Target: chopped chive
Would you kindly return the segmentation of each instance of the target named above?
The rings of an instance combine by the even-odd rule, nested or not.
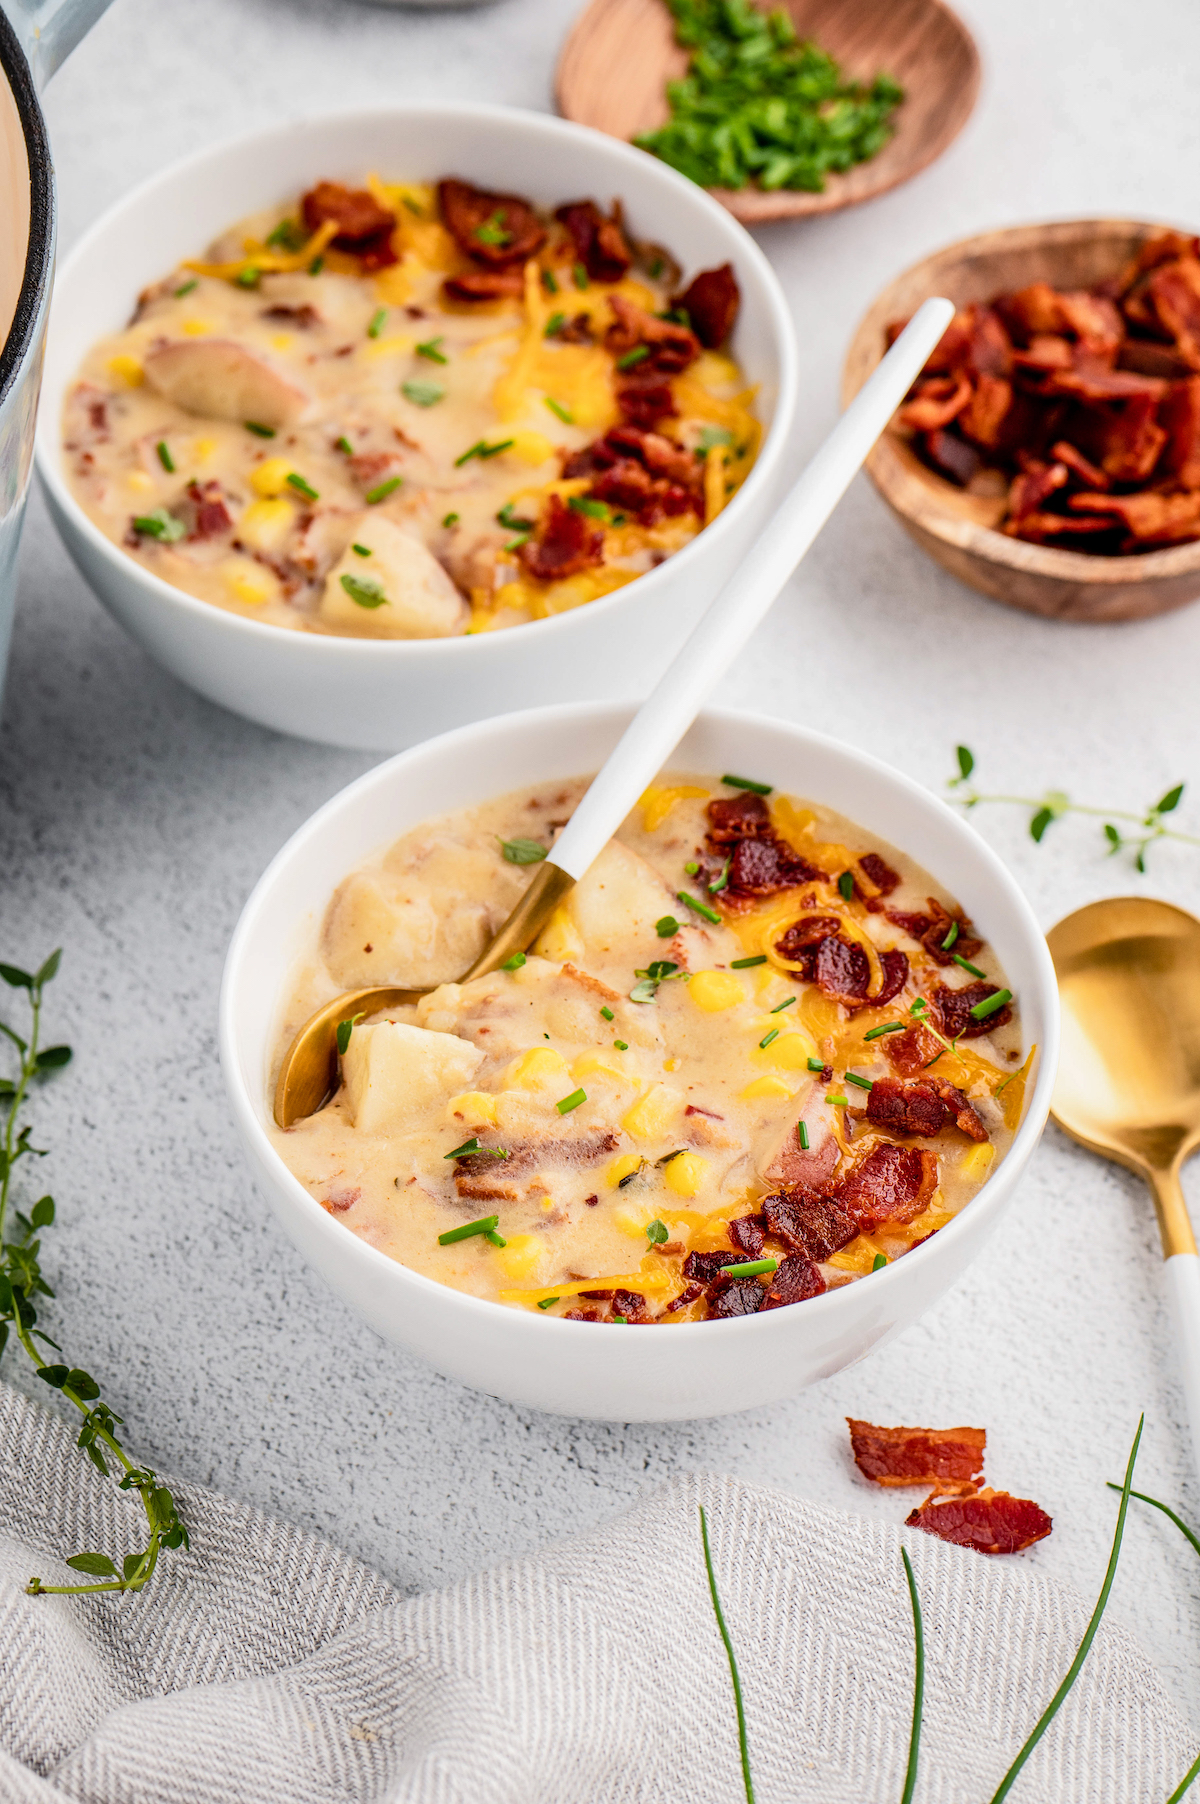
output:
[[[797,997],[793,995],[787,998],[769,1011],[772,1014],[782,1012],[796,1003]]]
[[[561,311],[555,311],[547,321],[543,331],[543,337],[551,337],[556,335],[566,323],[566,314]]]
[[[479,440],[455,460],[455,467],[460,467],[473,458],[486,459],[499,454],[512,446],[515,441],[511,438],[489,446],[484,439]]]
[[[503,552],[510,554],[520,550],[523,546],[527,544],[531,535],[527,533],[523,533],[504,543],[502,547]]]
[[[415,348],[417,355],[427,360],[443,365],[447,363],[449,359],[439,350],[444,338],[439,336],[419,344]]]
[[[481,1151],[478,1137],[474,1136],[449,1153],[443,1156],[446,1160],[455,1159],[461,1156],[467,1156]]]
[[[992,996],[975,1005],[970,1011],[972,1017],[977,1020],[983,1020],[1000,1010],[1012,1000],[1012,992],[1007,989],[1000,989]]]
[[[525,952],[519,951],[514,954],[500,966],[500,970],[514,971],[524,966],[528,960]]]
[[[308,266],[308,273],[311,277],[315,277],[320,274],[324,264],[324,259],[323,255],[318,255],[312,259]]]
[[[272,439],[276,434],[276,429],[263,423],[255,421],[245,421],[244,425],[246,430],[263,439]]]
[[[652,280],[656,280],[662,274],[664,266],[664,262],[661,256],[654,258],[648,268],[648,273]]]
[[[693,877],[698,876],[700,869],[699,863],[695,861],[689,861],[684,864],[684,869],[686,874]]]
[[[721,925],[721,917],[717,912],[698,899],[686,892],[676,892],[676,899],[682,902],[703,918],[713,924]]]
[[[341,586],[354,602],[361,607],[371,610],[390,604],[381,583],[373,579],[360,578],[346,572],[340,579]]]
[[[914,1636],[914,1693],[910,1747],[901,1804],[912,1804],[918,1774],[923,1708],[925,1661],[922,1614],[914,1575],[907,1549],[901,1548],[901,1554],[911,1601]],[[873,1264],[873,1270],[879,1269],[879,1261],[888,1262],[881,1253]]]
[[[398,475],[386,480],[367,492],[365,498],[368,504],[376,504],[382,501],[400,487],[403,479]]]
[[[457,524],[460,518],[459,514],[455,512],[451,512],[444,516],[442,522],[443,528],[450,528]]]
[[[848,902],[852,899],[854,887],[854,875],[848,870],[844,870],[837,879],[837,887],[844,900]]]
[[[801,1149],[806,1151],[809,1150],[810,1144],[809,1135],[805,1121],[801,1120],[797,1122],[797,1136]]]
[[[504,861],[521,866],[542,862],[547,856],[547,849],[535,840],[527,838],[518,838],[511,841],[499,840]]]
[[[551,294],[557,294],[559,291],[559,285],[553,273],[550,269],[543,269],[541,272],[541,280],[547,292]]]
[[[759,1043],[759,1049],[764,1050],[776,1039],[779,1037],[779,1028],[772,1028]]]
[[[193,278],[174,290],[174,298],[181,298],[195,290],[198,286],[198,279]]]
[[[740,1679],[734,1648],[725,1620],[721,1605],[709,1542],[706,1515],[703,1506],[698,1506],[704,1557],[711,1599],[719,1633],[728,1659],[737,1717],[739,1747],[746,1804],[755,1804],[749,1756],[745,1716]]]
[[[600,1011],[602,1018],[609,1022],[614,1021],[614,1012],[606,1005],[602,1005]]]
[[[349,456],[353,455],[353,448],[347,437],[343,435],[335,441],[335,448]],[[252,427],[251,430],[258,430]]]
[[[660,1220],[656,1219],[647,1225],[645,1230],[648,1241],[652,1245],[661,1245],[669,1239],[669,1234],[665,1224]]]
[[[830,1105],[844,1108],[849,1106],[849,1100],[846,1095],[839,1093],[829,1093],[825,1099],[826,1103]]]
[[[447,1245],[477,1235],[489,1235],[495,1231],[498,1221],[498,1215],[492,1215],[463,1225],[438,1236],[438,1245]]]
[[[659,938],[672,938],[680,929],[680,924],[672,915],[667,915],[656,921],[656,932]]]
[[[579,1088],[555,1104],[557,1111],[561,1116],[571,1112],[587,1100],[586,1093],[583,1088]]]
[[[819,1073],[823,1072],[825,1067],[822,1061],[810,1057],[807,1061],[807,1067],[810,1072]]]
[[[757,781],[730,774],[725,774],[720,781],[729,786],[744,789],[763,796],[767,796],[773,792],[773,786],[763,784]]]
[[[639,344],[617,359],[616,364],[617,370],[624,371],[632,368],[646,360],[650,355],[650,348],[643,344]]]
[[[615,1039],[613,1043],[615,1049],[624,1051],[629,1049],[628,1043],[620,1039]]]
[[[472,235],[478,242],[492,246],[503,248],[512,242],[513,234],[506,228],[504,210],[497,208],[486,221],[475,229]]]
[[[585,516],[607,521],[610,517],[610,509],[606,503],[583,496],[573,496],[569,498],[568,505],[571,510]]]
[[[513,502],[509,500],[497,512],[495,516],[498,522],[511,530],[517,531],[528,532],[533,530],[535,522],[526,518],[513,514]]]
[[[572,274],[576,288],[582,291],[587,289],[589,285],[589,277],[585,267],[581,262],[577,262],[573,265]]]
[[[745,1278],[774,1273],[778,1268],[778,1261],[772,1257],[755,1261],[746,1262],[720,1268],[720,1275]]]
[[[494,1229],[487,1231],[485,1237],[491,1244],[499,1248],[503,1248],[507,1246],[507,1240],[503,1237]]]
[[[163,543],[174,543],[183,538],[187,530],[184,522],[164,508],[157,508],[150,515],[134,517],[132,523],[135,531]]]
[[[169,473],[175,473],[176,467],[171,455],[166,440],[158,441],[156,448],[158,458],[163,469]]]
[[[844,1075],[844,1081],[867,1091],[873,1087],[873,1080],[865,1078],[853,1072],[847,1071]]]
[[[619,1325],[628,1325],[628,1318],[623,1315],[615,1314],[612,1319],[614,1324]]]
[[[438,383],[415,380],[408,380],[401,384],[401,392],[410,403],[425,408],[432,407],[445,397],[446,389]]]
[[[727,888],[732,860],[732,855],[728,855],[725,860],[719,873],[707,886],[709,894],[717,894],[722,892]]]
[[[889,1261],[886,1255],[881,1252],[875,1255],[872,1265],[872,1272],[876,1272],[882,1269],[888,1265]]]
[[[952,957],[954,962],[971,974],[980,979],[986,979],[986,972],[957,953],[953,953]]]
[[[556,1296],[539,1300],[536,1305],[539,1309],[544,1311],[560,1299]]]
[[[864,1033],[864,1040],[869,1042],[885,1035],[905,1030],[903,1022],[892,1022],[878,1025]]]
[[[954,920],[945,938],[941,943],[942,949],[949,951],[955,944],[959,936],[959,922]]]
[[[372,555],[371,549],[359,543],[355,542],[350,545],[355,554],[361,557],[368,557]]]
[[[766,954],[760,954],[737,960],[731,961],[730,969],[737,970],[752,968],[769,962]]]
[[[415,217],[421,218],[425,217],[423,209],[411,196],[405,194],[402,198],[405,206]]]
[[[367,338],[374,340],[378,338],[387,318],[387,307],[379,307],[374,313],[366,329]]]
[[[298,472],[290,472],[286,479],[287,484],[307,499],[315,501],[320,498],[318,493]]]
[[[545,406],[565,424],[574,424],[573,416],[568,408],[556,400],[550,397],[544,397]]]
[[[261,280],[261,271],[255,266],[246,266],[239,271],[235,278],[237,285],[250,289],[257,288]]]

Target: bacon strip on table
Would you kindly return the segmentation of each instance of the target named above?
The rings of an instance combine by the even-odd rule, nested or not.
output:
[[[906,1517],[906,1526],[919,1528],[948,1542],[992,1555],[1018,1552],[1047,1537],[1052,1529],[1052,1518],[1035,1503],[989,1487],[969,1496],[939,1501],[935,1495]]]
[[[884,1487],[898,1487],[922,1485],[976,1485],[982,1480],[986,1442],[986,1431],[970,1427],[935,1429],[920,1427],[879,1427],[861,1420],[847,1417],[854,1460],[865,1477]]]

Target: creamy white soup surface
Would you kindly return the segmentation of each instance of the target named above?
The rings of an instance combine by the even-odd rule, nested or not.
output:
[[[249,217],[142,293],[130,324],[93,345],[66,397],[63,426],[64,464],[72,492],[98,528],[147,569],[189,594],[252,619],[307,632],[377,638],[441,637],[506,628],[583,605],[632,581],[686,545],[718,514],[748,475],[762,439],[753,394],[727,347],[741,301],[731,266],[684,273],[664,247],[639,242],[615,202],[609,215],[588,199],[549,211],[451,179],[433,185],[372,181],[361,191],[324,181],[292,203]]]
[[[1034,1050],[1025,1058],[1016,1006],[994,957],[952,899],[911,860],[828,810],[712,777],[668,774],[655,783],[521,963],[462,985],[456,981],[508,914],[586,786],[586,779],[527,790],[421,825],[345,879],[334,894],[311,952],[297,968],[278,1032],[278,1058],[308,1014],[341,991],[377,983],[434,988],[417,1004],[354,1022],[334,1095],[314,1116],[272,1137],[282,1160],[338,1222],[396,1260],[437,1281],[506,1306],[608,1325],[679,1324],[798,1304],[897,1260],[969,1204],[1018,1126]]]

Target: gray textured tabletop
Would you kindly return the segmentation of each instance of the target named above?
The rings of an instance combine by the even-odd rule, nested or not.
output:
[[[1111,1493],[1141,1409],[1148,1415],[1140,1482],[1197,1519],[1200,1497],[1173,1364],[1152,1209],[1136,1183],[1049,1132],[1002,1226],[960,1286],[895,1344],[860,1367],[772,1410],[663,1428],[546,1419],[465,1391],[381,1343],[299,1262],[251,1186],[223,1098],[214,1017],[224,949],[244,898],[270,856],[307,814],[374,760],[276,737],[212,708],[159,672],[104,614],[66,559],[36,495],[31,506],[0,760],[1,956],[26,963],[65,946],[49,1028],[76,1045],[76,1063],[36,1104],[37,1136],[63,1219],[46,1248],[58,1296],[46,1319],[71,1356],[98,1372],[144,1457],[318,1529],[413,1591],[600,1520],[674,1472],[714,1468],[895,1521],[905,1499],[868,1490],[849,1463],[843,1417],[986,1426],[991,1482],[1037,1499],[1055,1518],[1054,1536],[1024,1558],[1092,1595],[1099,1588],[1114,1516]],[[717,700],[811,723],[865,746],[936,790],[950,773],[956,741],[974,746],[985,786],[1025,794],[1060,785],[1081,800],[1134,808],[1191,778],[1178,821],[1200,832],[1200,766],[1195,698],[1200,606],[1145,624],[1091,630],[1042,622],[982,600],[928,563],[861,478]],[[886,279],[916,257],[965,233],[1032,218],[1128,214],[1196,224],[1200,10],[1171,0],[964,0],[986,60],[982,101],[963,135],[937,165],[902,190],[844,215],[762,231],[800,326],[802,389],[797,461],[833,421],[839,362],[858,315]],[[505,0],[488,10],[427,15],[317,0],[119,0],[48,91],[66,244],[136,180],[213,140],[299,113],[395,98],[469,97],[549,108],[553,61],[576,0]],[[1069,818],[1035,847],[1019,810],[990,808],[975,818],[1024,884],[1044,925],[1088,899],[1129,890],[1192,901],[1200,851],[1159,845],[1145,878],[1106,856],[1097,822]],[[1145,1511],[1131,1523],[1111,1610],[1144,1641],[1181,1705],[1200,1720],[1200,1571],[1174,1528]],[[6,1375],[46,1396],[9,1354]]]

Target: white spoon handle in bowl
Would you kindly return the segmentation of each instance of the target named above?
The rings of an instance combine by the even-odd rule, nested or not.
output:
[[[718,594],[610,754],[551,851],[551,862],[575,880],[583,875],[688,729],[706,698],[753,633],[833,511],[952,319],[955,308],[944,298],[926,300],[851,403],[724,588]]]

